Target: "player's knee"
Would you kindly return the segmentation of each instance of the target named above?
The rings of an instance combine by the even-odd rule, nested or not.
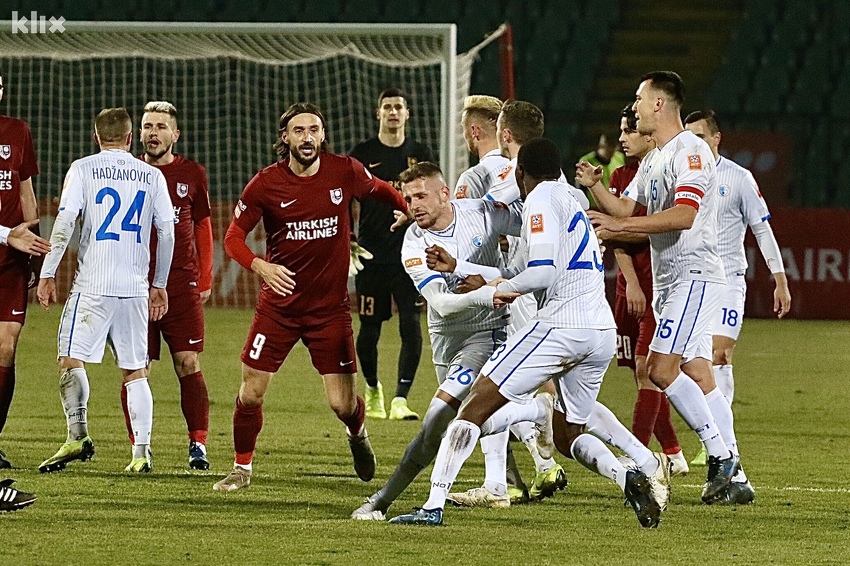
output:
[[[556,449],[563,455],[568,458],[573,459],[571,448],[575,440],[581,432],[581,428],[576,428],[577,425],[572,425],[566,422],[565,414],[556,411],[553,416],[553,438]]]
[[[713,353],[713,365],[732,365],[732,360],[733,352],[734,348],[732,346],[727,348],[716,348]]]
[[[344,420],[352,416],[356,410],[356,401],[353,402],[347,399],[338,398],[328,400],[330,408],[335,414],[338,419]]]
[[[16,349],[16,337],[10,336],[0,335],[0,365],[8,367],[14,364],[15,353]]]
[[[200,371],[199,356],[197,352],[180,352],[174,356],[173,362],[175,371],[178,377],[183,377]]]
[[[422,334],[418,316],[412,313],[408,313],[403,316],[400,315],[399,326],[399,331],[402,341],[422,341]]]
[[[374,343],[377,344],[381,333],[381,323],[370,319],[371,320],[361,320],[361,326],[357,338],[358,344],[362,342]]]

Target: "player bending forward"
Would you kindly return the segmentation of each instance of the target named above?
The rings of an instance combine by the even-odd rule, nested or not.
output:
[[[525,293],[534,292],[541,304],[537,314],[493,354],[484,366],[456,420],[450,425],[439,450],[432,474],[430,497],[422,509],[391,519],[391,523],[440,525],[446,498],[463,463],[471,455],[478,437],[503,429],[502,413],[510,401],[522,402],[546,381],[555,378],[559,399],[553,424],[556,446],[564,455],[574,458],[590,469],[617,482],[645,528],[657,526],[662,509],[652,494],[652,481],[642,469],[627,470],[596,436],[583,433],[597,405],[596,398],[605,371],[615,351],[614,321],[605,298],[603,266],[597,240],[588,237],[592,230],[587,216],[566,185],[556,181],[560,175],[560,154],[554,142],[541,138],[529,141],[519,151],[516,173],[518,184],[524,198],[522,241],[528,249],[528,268],[510,280],[498,282],[493,304],[510,301]],[[645,465],[653,473],[658,465],[650,452]],[[635,449],[649,451],[633,438]]]
[[[327,401],[339,420],[345,423],[356,472],[361,481],[370,481],[374,475],[376,462],[364,424],[365,403],[355,392],[356,362],[347,288],[350,226],[349,205],[352,198],[375,198],[401,210],[408,208],[397,191],[389,184],[370,175],[357,160],[327,152],[324,117],[317,107],[306,102],[291,105],[281,117],[276,147],[282,159],[259,172],[246,186],[234,211],[234,217],[225,237],[225,251],[242,266],[260,275],[263,280],[256,311],[242,354],[242,381],[233,417],[235,464],[230,474],[213,486],[214,490],[228,492],[249,486],[256,442],[263,423],[262,403],[270,381],[298,340],[304,341],[315,368],[322,375]],[[244,241],[262,217],[266,234],[266,260],[255,256]]]
[[[492,353],[504,340],[509,317],[505,306],[493,310],[494,287],[484,287],[466,294],[456,293],[463,282],[459,277],[442,275],[429,269],[426,264],[427,248],[437,244],[450,248],[462,258],[494,267],[502,265],[499,237],[503,234],[519,235],[521,216],[502,204],[479,199],[450,201],[450,194],[439,167],[424,161],[408,169],[401,176],[403,194],[417,225],[407,229],[402,250],[402,259],[408,274],[428,302],[429,332],[439,387],[427,410],[421,431],[408,446],[399,464],[387,484],[351,514],[353,519],[382,520],[389,507],[423,469],[433,461],[445,431],[469,392],[473,380]],[[553,449],[551,438],[552,396],[547,394],[528,404],[513,403],[504,409],[514,411],[518,420],[535,422],[544,432],[544,451],[550,455]],[[488,471],[501,475],[494,478],[489,475],[487,484],[493,497],[487,503],[497,508],[511,505],[507,489],[505,464],[503,458],[495,468],[488,464]]]

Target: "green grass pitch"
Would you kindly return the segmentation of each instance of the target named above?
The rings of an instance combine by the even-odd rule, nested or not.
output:
[[[572,484],[545,502],[502,510],[447,509],[442,528],[405,527],[351,521],[348,514],[387,479],[406,445],[421,425],[416,422],[367,422],[380,467],[374,481],[365,485],[354,476],[343,428],[326,406],[320,382],[303,347],[298,346],[272,383],[265,405],[265,426],[258,443],[253,485],[246,491],[223,495],[210,488],[232,465],[231,418],[240,377],[239,355],[252,313],[248,311],[208,310],[207,341],[202,363],[211,396],[210,473],[187,472],[186,440],[175,376],[168,362],[154,364],[151,384],[155,397],[154,472],[134,478],[121,473],[131,456],[119,404],[119,373],[107,353],[105,364],[90,366],[91,394],[88,423],[98,451],[91,463],[74,462],[62,473],[39,475],[36,467],[64,441],[65,425],[57,390],[58,374],[54,360],[59,307],[45,313],[33,306],[19,346],[17,391],[0,444],[17,468],[0,477],[15,477],[21,490],[38,493],[36,505],[16,513],[0,514],[0,564],[505,564],[850,564],[850,402],[848,396],[850,326],[845,322],[747,320],[736,355],[736,427],[746,469],[757,491],[756,504],[742,508],[706,507],[698,502],[705,469],[674,479],[672,501],[658,530],[642,530],[615,485],[560,457]],[[611,367],[600,398],[629,426],[635,392],[629,372]],[[385,325],[380,360],[385,392],[392,396],[398,339],[395,319]],[[423,413],[436,383],[427,345],[411,397],[411,407]],[[391,516],[425,502],[429,471],[424,472],[391,510]],[[457,480],[460,490],[478,485],[483,476],[483,460],[478,449]],[[686,455],[693,456],[699,442],[676,418]],[[531,461],[521,444],[514,447],[527,480],[534,479]]]

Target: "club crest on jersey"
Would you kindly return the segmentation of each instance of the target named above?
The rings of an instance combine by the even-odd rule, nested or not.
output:
[[[531,215],[530,219],[531,225],[530,233],[539,233],[543,232],[544,228],[543,219],[543,213]]]
[[[176,191],[177,195],[181,198],[185,198],[188,194],[189,189],[188,184],[178,182],[176,186]]]
[[[411,167],[417,164],[418,163],[418,159],[415,157],[407,157],[407,161],[408,167]]]
[[[721,196],[725,196],[728,194],[729,190],[728,186],[724,185],[720,185],[719,189],[719,193]]]
[[[343,193],[342,188],[336,188],[329,191],[331,200],[333,204],[338,205],[342,202],[343,198]]]
[[[467,198],[468,186],[469,185],[459,185],[456,189],[456,193],[455,195],[457,199],[460,199]]]
[[[477,248],[479,248],[483,245],[484,241],[484,239],[482,235],[474,235],[471,241],[473,245]]]
[[[700,155],[696,154],[694,155],[689,155],[688,157],[689,169],[694,170],[698,170],[702,169],[701,160]]]
[[[1,157],[5,160],[9,159],[11,156],[11,146],[9,145],[0,145],[0,157]]]

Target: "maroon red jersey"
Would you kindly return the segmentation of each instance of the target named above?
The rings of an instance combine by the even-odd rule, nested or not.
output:
[[[633,264],[641,287],[649,302],[652,295],[653,282],[651,264],[651,255],[649,243],[640,244],[629,244],[624,248],[632,258]],[[616,169],[611,175],[609,189],[612,193],[619,197],[635,176],[639,167],[640,161],[632,161],[623,166]],[[626,281],[621,270],[618,271],[616,291],[617,295],[625,296],[626,290]],[[641,205],[633,216],[646,216],[646,207]]]
[[[21,203],[21,183],[39,173],[30,130],[26,122],[0,114],[0,225],[13,228],[24,221]],[[0,286],[4,276],[13,271],[17,274],[29,277],[29,256],[8,246],[0,245]]]
[[[318,173],[304,178],[293,173],[286,161],[280,161],[260,171],[246,186],[234,211],[234,224],[246,233],[250,232],[262,218],[266,234],[266,261],[283,266],[294,272],[296,285],[292,295],[284,296],[277,294],[263,282],[259,302],[285,310],[288,315],[322,316],[341,308],[347,310],[349,302],[347,286],[350,246],[350,224],[349,205],[352,198],[377,197],[382,192],[377,185],[386,185],[386,195],[397,199],[396,208],[405,208],[404,203],[396,191],[367,172],[361,163],[352,158],[322,152]]]
[[[176,220],[174,250],[171,268],[166,289],[169,295],[176,295],[198,286],[200,277],[198,255],[196,251],[194,229],[195,224],[211,216],[208,183],[205,168],[200,164],[176,154],[172,163],[156,167],[163,173],[166,180]],[[156,241],[155,230],[151,239],[151,258],[155,257]],[[153,280],[154,263],[152,261],[149,281]]]

